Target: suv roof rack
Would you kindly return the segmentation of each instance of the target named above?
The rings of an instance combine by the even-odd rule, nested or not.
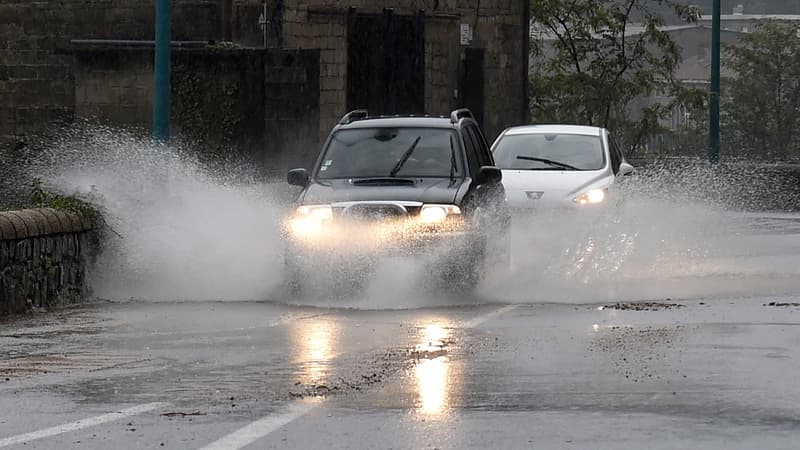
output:
[[[457,109],[451,112],[450,117],[451,123],[456,123],[462,118],[469,118],[474,120],[474,117],[470,110],[466,108],[460,108],[462,109]]]
[[[343,125],[351,123],[357,120],[361,120],[367,118],[369,115],[368,110],[364,109],[358,109],[360,110],[355,110],[348,113],[344,116],[342,118],[339,122],[340,125]]]

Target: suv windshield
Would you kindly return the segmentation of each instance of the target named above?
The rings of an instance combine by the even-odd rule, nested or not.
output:
[[[347,178],[400,177],[448,177],[459,172],[454,156],[457,152],[457,137],[452,129],[442,128],[382,128],[357,128],[338,131],[333,135],[319,167],[317,179]]]
[[[502,169],[525,170],[598,170],[603,168],[605,164],[605,159],[600,137],[596,136],[572,134],[520,134],[518,135],[506,135],[498,142],[494,152],[494,156],[497,166]]]

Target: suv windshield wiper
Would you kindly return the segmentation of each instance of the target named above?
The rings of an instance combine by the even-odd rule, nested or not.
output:
[[[419,142],[422,136],[418,136],[407,150],[403,154],[397,163],[394,167],[389,174],[390,177],[395,177],[398,172],[400,171],[411,155]]]
[[[565,163],[563,163],[556,161],[543,158],[524,156],[520,155],[515,158],[522,160],[533,161],[540,162],[554,166],[563,168],[569,170],[580,170],[578,168]]]

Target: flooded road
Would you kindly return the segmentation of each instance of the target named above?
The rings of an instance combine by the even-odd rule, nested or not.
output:
[[[309,298],[291,303],[279,294],[268,300],[101,300],[55,312],[34,314],[1,324],[0,345],[0,448],[133,448],[228,449],[251,448],[720,448],[795,448],[800,434],[800,389],[796,384],[800,352],[800,217],[787,214],[685,214],[677,221],[650,220],[648,227],[635,220],[595,222],[588,233],[573,221],[562,221],[558,234],[541,225],[515,228],[514,272],[487,277],[479,292],[465,297],[415,291],[413,264],[381,269],[360,298]],[[182,287],[179,278],[168,289]]]
[[[0,447],[21,448],[295,448],[730,448],[795,448],[800,431],[800,391],[795,382],[800,334],[800,299],[771,297],[596,305],[539,304],[483,305],[390,311],[338,310],[259,303],[99,303],[3,324],[0,374]]]

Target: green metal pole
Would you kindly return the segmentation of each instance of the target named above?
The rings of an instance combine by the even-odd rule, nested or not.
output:
[[[154,69],[153,130],[154,139],[161,142],[167,142],[170,137],[170,97],[171,87],[170,83],[171,63],[171,0],[156,0],[156,25]]]
[[[710,162],[715,163],[719,161],[720,131],[720,30],[721,15],[720,0],[714,0],[713,4],[712,35],[712,47],[711,51],[712,55],[711,81],[710,96],[709,148],[708,157]]]
[[[530,27],[531,5],[531,0],[524,0],[523,3],[524,12],[523,10],[522,63],[522,99],[521,124],[528,124],[530,120],[530,94],[529,90],[530,80],[529,66],[530,62]]]

